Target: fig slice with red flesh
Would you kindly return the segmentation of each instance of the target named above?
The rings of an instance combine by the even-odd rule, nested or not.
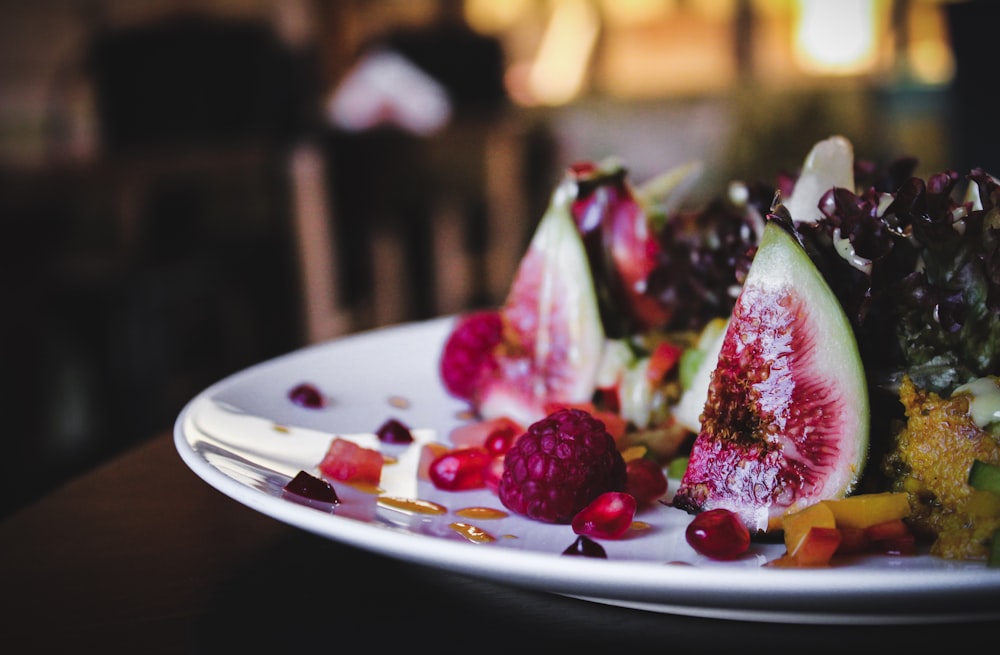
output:
[[[822,500],[844,497],[853,491],[864,468],[868,452],[869,405],[866,381],[856,341],[843,309],[805,251],[784,226],[773,219],[768,222],[727,328],[704,408],[700,431],[693,445],[689,462],[672,504],[691,513],[726,507],[739,515],[751,531],[764,532],[787,510],[801,508]]]
[[[576,190],[575,180],[568,178],[555,188],[549,207],[542,218],[520,263],[507,297],[500,311],[504,326],[502,342],[496,351],[496,370],[483,383],[476,396],[477,411],[484,418],[506,416],[526,426],[546,416],[545,406],[553,402],[578,403],[590,401],[595,391],[599,365],[606,340],[587,254],[570,209]]]

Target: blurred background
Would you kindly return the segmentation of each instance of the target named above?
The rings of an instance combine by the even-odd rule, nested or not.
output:
[[[169,427],[185,402],[208,385],[253,363],[338,335],[500,303],[525,246],[562,171],[574,160],[621,156],[637,183],[692,159],[705,162],[707,173],[691,198],[714,196],[732,179],[773,181],[778,172],[795,170],[815,142],[837,132],[853,140],[857,157],[884,162],[904,154],[919,157],[918,174],[980,166],[999,172],[997,132],[989,122],[993,56],[986,56],[1000,3],[932,0],[469,0],[0,0],[0,448],[0,516],[13,511],[68,478]]]

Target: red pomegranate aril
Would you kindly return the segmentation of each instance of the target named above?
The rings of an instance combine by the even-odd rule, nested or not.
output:
[[[519,432],[512,426],[505,426],[491,432],[487,437],[484,444],[485,448],[494,456],[503,455],[509,450],[515,439],[519,436]]]
[[[584,535],[580,535],[573,543],[562,552],[562,555],[571,556],[578,556],[607,559],[606,551],[601,545]]]
[[[618,539],[626,532],[632,523],[636,509],[636,500],[630,493],[612,491],[603,493],[574,516],[571,525],[576,534],[595,538],[612,539]]]
[[[730,510],[722,508],[716,508],[696,515],[688,526],[685,534],[688,544],[698,553],[716,560],[729,560],[737,558],[748,550],[750,542],[749,531],[740,518]]]
[[[408,426],[396,419],[389,419],[380,426],[376,432],[378,439],[384,443],[401,444],[412,443],[414,438]]]
[[[651,459],[643,458],[630,459],[626,464],[626,473],[627,477],[625,490],[633,496],[640,507],[648,505],[660,498],[667,492],[668,486],[667,478],[661,466]]]
[[[326,399],[316,386],[310,383],[302,383],[292,388],[288,393],[289,399],[295,404],[302,407],[314,409],[323,408],[326,404]]]
[[[482,488],[486,486],[485,477],[485,469],[493,460],[486,448],[474,447],[450,450],[436,458],[430,465],[428,473],[431,481],[437,489],[456,491]]]

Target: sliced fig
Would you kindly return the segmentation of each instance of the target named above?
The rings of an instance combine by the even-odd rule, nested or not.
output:
[[[722,507],[737,513],[752,531],[763,532],[785,511],[844,496],[853,490],[864,468],[868,452],[869,404],[865,376],[853,331],[840,304],[799,243],[776,219],[769,220],[726,330],[689,462],[672,504],[693,513]]]
[[[555,189],[548,209],[540,222],[520,263],[507,298],[500,311],[504,326],[503,340],[496,353],[496,370],[486,380],[476,396],[479,413],[485,418],[505,416],[527,425],[545,416],[545,405],[552,402],[579,403],[590,401],[594,393],[605,338],[587,254],[569,208],[577,185],[568,178]]]

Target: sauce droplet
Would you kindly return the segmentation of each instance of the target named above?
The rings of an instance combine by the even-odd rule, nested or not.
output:
[[[496,541],[496,538],[487,532],[475,526],[460,522],[450,523],[449,527],[456,532],[470,541],[478,543],[488,543]]]
[[[377,501],[378,505],[384,507],[408,512],[433,515],[438,515],[446,513],[447,509],[443,506],[430,501],[389,496],[380,496]]]
[[[362,482],[350,481],[342,481],[342,484],[345,484],[363,493],[375,495],[381,494],[384,490],[380,487],[374,484]]]
[[[474,519],[499,519],[508,517],[508,513],[494,508],[484,507],[468,507],[455,510],[455,515],[465,518]]]
[[[405,409],[410,407],[410,401],[404,397],[396,395],[388,397],[388,403],[393,407],[401,409]]]

